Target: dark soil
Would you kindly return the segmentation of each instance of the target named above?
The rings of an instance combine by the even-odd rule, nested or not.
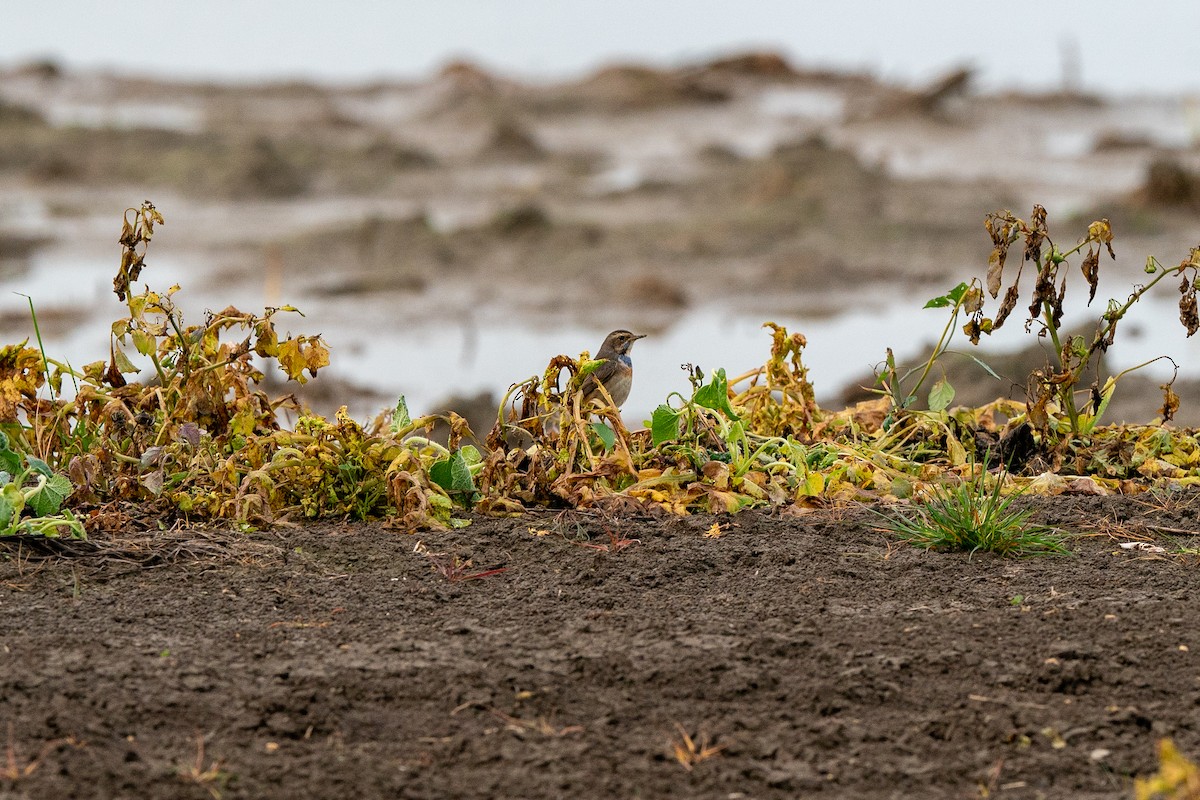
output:
[[[243,536],[208,532],[199,556],[157,566],[118,559],[109,543],[90,556],[40,558],[7,542],[0,565],[0,726],[20,777],[0,780],[0,797],[782,798],[1131,797],[1132,776],[1156,769],[1155,742],[1171,736],[1185,753],[1200,754],[1200,640],[1194,619],[1199,565],[1186,555],[1150,556],[1120,549],[1116,539],[1151,535],[1170,550],[1195,545],[1200,526],[1188,501],[1153,506],[1127,498],[1056,499],[1039,508],[1038,519],[1077,532],[1071,557],[1022,560],[922,552],[887,540],[866,510],[843,509],[796,516],[751,512],[722,519],[721,538],[703,538],[714,518],[626,519],[607,523],[582,515],[477,521],[462,532],[407,535],[374,524],[305,526]],[[671,754],[678,727],[722,750],[688,771]],[[452,581],[454,555],[472,560],[462,575],[506,568],[485,578]],[[639,540],[612,553],[601,550],[624,536]]]

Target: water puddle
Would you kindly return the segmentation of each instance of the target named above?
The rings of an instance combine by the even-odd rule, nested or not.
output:
[[[548,328],[529,319],[473,322],[450,317],[437,324],[412,325],[388,303],[349,298],[319,300],[308,298],[297,301],[307,316],[283,315],[277,318],[280,332],[321,333],[332,350],[332,364],[327,373],[353,385],[374,390],[384,397],[405,394],[414,413],[426,412],[451,394],[470,395],[486,391],[501,397],[511,384],[541,373],[553,355],[595,352],[607,331],[583,327]],[[922,309],[925,298],[902,292],[881,292],[878,297],[819,318],[788,314],[773,320],[808,338],[804,359],[819,402],[833,406],[845,385],[868,380],[890,345],[901,363],[914,363],[927,351],[946,325],[945,311]],[[708,372],[723,366],[731,378],[763,364],[769,354],[771,338],[760,317],[714,304],[687,310],[676,323],[638,343],[633,354],[637,377],[625,411],[632,424],[642,420],[671,392],[686,393],[689,385],[681,364],[694,363]],[[27,310],[29,294],[40,314],[78,312],[66,330],[43,330],[48,355],[78,365],[108,357],[108,327],[123,309],[111,294],[112,261],[54,248],[37,255],[28,274],[0,284],[0,311],[14,316]],[[1195,345],[1184,338],[1173,292],[1167,287],[1132,310],[1107,358],[1110,368],[1124,368],[1166,353],[1182,365],[1180,378],[1200,378],[1192,364]],[[244,310],[261,309],[261,291],[248,283],[232,283],[205,291],[193,291],[200,266],[179,258],[155,257],[154,286],[186,285],[179,297],[188,324],[199,321],[204,309],[232,304]],[[959,333],[956,348],[987,360],[987,352],[1011,352],[1029,345],[1033,338],[1023,333],[1016,314],[1007,327],[986,343],[986,353],[971,347]],[[1094,319],[1103,309],[1102,295],[1088,312],[1081,303],[1068,303],[1065,320]],[[353,413],[363,418],[378,411],[379,402],[347,397]],[[1149,375],[1169,377],[1172,370],[1166,361],[1151,366]]]

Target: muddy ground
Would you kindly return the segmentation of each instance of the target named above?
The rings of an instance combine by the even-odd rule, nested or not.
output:
[[[1181,499],[1057,498],[1039,507],[1037,519],[1073,533],[1070,557],[1021,560],[923,552],[889,541],[870,512],[853,507],[798,516],[751,512],[721,519],[721,538],[704,538],[714,518],[665,519],[535,515],[515,520],[479,520],[462,532],[408,535],[375,524],[302,526],[248,534],[188,529],[161,534],[156,550],[97,538],[98,553],[45,558],[7,541],[0,566],[0,727],[19,776],[0,782],[0,797],[762,798],[825,797],[868,798],[1131,798],[1132,776],[1156,769],[1155,742],[1169,736],[1187,753],[1200,755],[1200,640],[1194,621],[1197,559],[1177,552],[1197,544],[1196,494]],[[671,752],[682,731],[720,752],[686,770]],[[1119,540],[1155,538],[1169,553],[1148,556],[1119,548]]]

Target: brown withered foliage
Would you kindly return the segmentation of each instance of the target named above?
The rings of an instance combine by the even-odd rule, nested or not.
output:
[[[1187,330],[1189,336],[1195,333],[1200,327],[1200,320],[1197,313],[1197,306],[1196,289],[1193,283],[1185,278],[1181,283],[1181,296],[1179,304],[1180,312],[1180,320]]]
[[[1180,398],[1173,390],[1174,377],[1171,382],[1160,385],[1164,397],[1163,404],[1158,411],[1163,423],[1171,421],[1177,412],[1180,406]]]
[[[114,280],[114,291],[121,301],[125,301],[132,282],[138,279],[145,264],[144,260],[147,247],[153,236],[155,224],[165,224],[165,220],[152,203],[146,200],[139,209],[128,208],[124,214],[122,230],[119,239],[123,250],[118,272]]]
[[[807,344],[806,338],[800,333],[790,334],[781,326],[769,322],[763,325],[772,331],[771,355],[765,366],[732,382],[749,381],[749,387],[738,395],[738,403],[746,408],[753,429],[767,435],[806,438],[819,420],[819,412],[813,390],[802,362],[802,353]]]
[[[1147,284],[1136,287],[1124,302],[1110,301],[1089,341],[1081,337],[1060,337],[1068,279],[1063,267],[1073,255],[1083,252],[1080,269],[1088,288],[1088,305],[1092,303],[1098,291],[1101,249],[1114,259],[1112,228],[1107,218],[1091,222],[1084,237],[1074,247],[1063,250],[1056,246],[1048,230],[1046,208],[1036,204],[1027,222],[1007,211],[988,214],[984,223],[993,244],[986,277],[988,293],[996,299],[1004,283],[1004,269],[1010,247],[1019,240],[1024,239],[1022,265],[1029,261],[1038,272],[1029,301],[1026,331],[1036,328],[1039,336],[1053,339],[1057,364],[1032,374],[1028,393],[1030,421],[1043,432],[1049,432],[1052,403],[1068,416],[1071,431],[1077,434],[1093,427],[1112,390],[1112,382],[1102,382],[1098,375],[1083,406],[1077,407],[1075,396],[1095,355],[1105,353],[1114,342],[1119,324],[1132,305],[1167,275],[1180,275],[1180,319],[1190,337],[1200,328],[1200,316],[1197,309],[1197,272],[1200,267],[1200,248],[1176,268],[1163,268],[1151,257],[1145,271],[1155,277]],[[973,343],[978,343],[981,334],[1000,329],[1019,301],[1020,266],[1001,302],[993,321],[977,310],[963,329]]]

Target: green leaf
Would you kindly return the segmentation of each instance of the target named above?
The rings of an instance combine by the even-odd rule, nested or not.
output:
[[[453,481],[450,459],[442,459],[431,465],[429,469],[429,477],[431,481],[449,493],[452,489]]]
[[[945,352],[966,356],[972,360],[989,374],[989,375],[997,380],[1003,380],[990,366],[977,357],[969,353],[955,350],[948,350]]]
[[[411,424],[411,418],[405,397],[401,395],[394,411],[391,426],[393,433],[408,428]]]
[[[697,390],[692,401],[697,405],[724,413],[730,419],[739,419],[729,402],[728,395],[728,384],[724,368],[715,371],[711,382]]]
[[[468,463],[461,450],[454,453],[450,460],[451,478],[451,487],[454,492],[474,494],[475,487]]]
[[[469,465],[460,450],[448,458],[437,461],[429,469],[429,479],[440,487],[451,497],[463,505],[469,505],[473,500],[476,491]]]
[[[139,368],[132,363],[119,346],[114,343],[112,350],[115,365],[119,373],[128,374],[140,372]]]
[[[681,412],[677,411],[666,404],[661,404],[654,410],[650,425],[652,436],[652,443],[655,448],[665,442],[672,441],[679,437],[679,427]]]
[[[928,401],[930,410],[935,411],[942,411],[946,409],[952,401],[955,395],[955,390],[947,380],[943,377],[937,381],[931,389],[929,394]]]
[[[19,475],[22,471],[22,459],[20,455],[10,450],[4,449],[0,451],[0,469],[12,475]]]
[[[131,337],[134,345],[138,352],[145,356],[149,356],[153,355],[156,349],[156,343],[154,337],[140,329],[135,329],[131,331]]]
[[[610,451],[614,447],[616,440],[615,432],[606,424],[599,422],[591,423],[592,430],[600,439],[604,445],[606,451]]]
[[[29,467],[35,472],[45,476],[50,477],[54,475],[53,471],[47,463],[33,456],[27,456],[26,459]]]
[[[7,434],[0,430],[0,451],[11,451],[9,440]]]
[[[60,475],[53,475],[47,479],[27,497],[27,502],[37,517],[48,517],[58,513],[65,499],[72,492],[72,485],[67,477]]]
[[[584,379],[608,360],[606,359],[590,359],[580,363],[577,378],[581,384]]]
[[[472,445],[464,445],[458,451],[468,465],[473,468],[482,463],[483,459],[479,449]]]
[[[967,283],[962,282],[950,290],[947,294],[932,298],[924,305],[924,308],[943,308],[958,304],[961,300],[969,288]]]

